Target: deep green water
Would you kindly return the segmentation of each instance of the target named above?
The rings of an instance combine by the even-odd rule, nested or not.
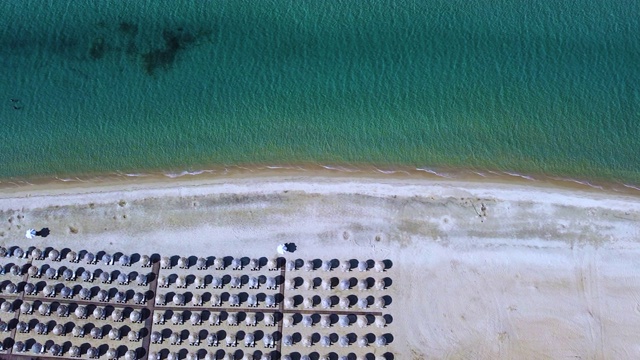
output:
[[[62,1],[0,1],[0,96],[0,178],[54,177],[93,173],[199,170],[214,166],[238,164],[283,164],[309,162],[324,164],[366,164],[428,168],[453,167],[640,183],[640,3],[636,1],[466,0],[376,1]]]

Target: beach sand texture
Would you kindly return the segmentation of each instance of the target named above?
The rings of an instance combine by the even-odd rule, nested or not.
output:
[[[392,301],[384,311],[393,315],[387,331],[394,335],[389,347],[396,359],[451,359],[640,358],[636,332],[640,323],[640,278],[636,276],[640,263],[640,198],[626,195],[517,184],[389,178],[256,176],[232,179],[167,180],[142,184],[123,183],[106,186],[4,189],[0,194],[0,245],[97,251],[192,256],[275,256],[277,244],[295,242],[297,250],[286,259],[390,259],[393,265],[388,271],[392,283],[387,292]],[[25,229],[49,227],[51,233],[47,238],[25,239]]]

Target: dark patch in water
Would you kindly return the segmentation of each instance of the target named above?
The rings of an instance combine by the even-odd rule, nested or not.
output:
[[[103,38],[99,37],[94,39],[91,45],[89,52],[90,57],[95,60],[97,60],[103,58],[105,53],[105,42]]]
[[[119,26],[119,30],[123,33],[128,35],[132,37],[136,36],[138,32],[138,27],[136,24],[124,21],[122,22],[121,22]]]
[[[160,68],[168,69],[175,61],[176,56],[178,52],[184,49],[195,41],[196,37],[182,28],[178,28],[175,30],[165,30],[162,35],[165,43],[165,47],[161,49],[155,49],[143,55],[143,58],[147,74],[153,75],[156,70]]]

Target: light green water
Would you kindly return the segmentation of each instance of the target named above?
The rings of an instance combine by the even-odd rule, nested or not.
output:
[[[311,163],[330,164],[365,164],[427,168],[452,167],[626,182],[640,185],[640,162],[638,155],[640,127],[640,4],[627,1],[305,1],[33,1],[0,1],[0,12],[4,18],[0,31],[1,93],[0,178],[53,177],[96,173],[194,170],[226,165]]]

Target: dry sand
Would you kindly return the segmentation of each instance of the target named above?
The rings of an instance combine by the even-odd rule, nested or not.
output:
[[[314,176],[247,177],[243,178],[207,178],[94,186],[35,187],[0,191],[0,245],[9,247],[14,245],[81,249],[164,255],[273,256],[278,243],[294,242],[298,249],[288,259],[390,259],[394,265],[388,272],[394,283],[389,289],[392,302],[385,311],[394,317],[387,330],[394,336],[390,348],[397,359],[461,358],[468,359],[640,358],[637,330],[640,326],[640,198],[618,194],[516,184],[424,180],[415,178],[361,178]],[[52,233],[46,239],[26,240],[25,229],[48,227]]]

